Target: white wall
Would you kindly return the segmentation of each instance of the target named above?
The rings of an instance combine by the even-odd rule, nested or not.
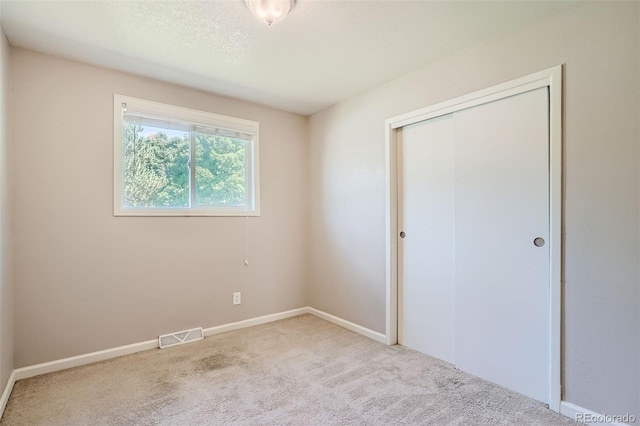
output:
[[[565,64],[565,179],[564,330],[563,366],[564,399],[598,412],[640,415],[639,375],[640,371],[639,204],[640,175],[638,118],[640,113],[639,56],[639,3],[585,2],[517,31],[480,44],[313,115],[310,120],[310,228],[309,305],[377,331],[384,332],[385,305],[385,250],[384,119],[563,63]]]
[[[4,31],[0,26],[0,85],[1,89],[0,102],[0,385],[3,390],[14,367],[13,316],[13,294],[12,259],[11,217],[9,205],[9,180],[10,176],[8,158],[8,152],[10,132],[10,48]]]
[[[305,306],[305,255],[307,171],[307,121],[305,117],[128,74],[87,65],[21,49],[12,49],[13,118],[12,163],[14,173],[15,287],[15,365],[20,367],[155,338],[162,334],[197,326],[209,327]],[[249,219],[249,268],[244,266],[244,217],[114,217],[112,204],[113,160],[113,97],[115,93],[258,121],[260,128],[261,217]],[[233,291],[242,291],[242,306],[232,306]]]

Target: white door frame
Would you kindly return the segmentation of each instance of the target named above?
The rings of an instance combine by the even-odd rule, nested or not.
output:
[[[398,178],[397,129],[426,120],[529,91],[545,87],[549,87],[549,144],[549,156],[550,231],[549,240],[550,272],[549,277],[550,299],[549,408],[559,413],[561,398],[561,329],[562,243],[561,238],[562,222],[562,64],[554,67],[517,79],[447,101],[385,120],[386,200],[386,341],[388,345],[397,344],[398,328]]]

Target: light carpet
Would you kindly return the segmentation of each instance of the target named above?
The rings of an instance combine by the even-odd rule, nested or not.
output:
[[[297,317],[205,338],[199,342],[161,350],[151,350],[110,360],[18,381],[0,423],[5,425],[374,425],[418,424],[423,425],[552,425],[576,424],[571,420],[553,412],[537,401],[457,370],[452,366],[415,351],[399,346],[389,347],[310,315]]]

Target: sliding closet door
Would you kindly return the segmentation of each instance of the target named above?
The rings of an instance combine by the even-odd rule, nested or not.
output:
[[[548,90],[543,88],[454,113],[455,145],[455,272],[456,282],[455,305],[455,363],[458,368],[544,402],[548,402],[549,380],[549,235],[549,145]]]
[[[399,343],[406,346],[449,362],[454,362],[454,184],[454,167],[453,120],[451,114],[405,127],[399,133],[399,192],[400,196],[399,211],[399,226],[405,236],[399,240]]]

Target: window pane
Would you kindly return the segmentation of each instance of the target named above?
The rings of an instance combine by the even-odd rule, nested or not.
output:
[[[189,134],[183,131],[173,130],[139,124],[123,123],[124,127],[123,148],[124,207],[189,207],[189,172],[188,168],[189,150]]]
[[[196,161],[195,182],[195,204],[199,206],[225,206],[242,207],[246,206],[245,151],[245,140],[202,133],[196,133],[195,140]]]

